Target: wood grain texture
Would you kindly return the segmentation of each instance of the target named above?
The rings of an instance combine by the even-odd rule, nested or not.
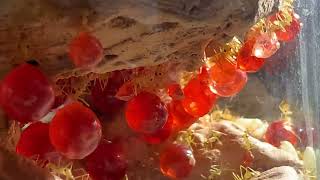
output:
[[[30,59],[37,59],[42,69],[52,77],[70,74],[82,74],[88,72],[104,73],[120,69],[129,69],[141,66],[146,66],[159,64],[169,61],[182,65],[182,68],[192,69],[202,61],[204,48],[210,40],[225,42],[235,35],[242,36],[255,21],[276,9],[277,0],[145,0],[41,0],[5,0],[0,2],[0,77],[14,66]],[[105,50],[105,58],[96,68],[88,70],[75,69],[66,56],[68,43],[78,32],[86,30],[91,32],[100,39]]]

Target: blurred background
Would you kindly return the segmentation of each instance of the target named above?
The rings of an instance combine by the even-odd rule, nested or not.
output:
[[[307,142],[309,146],[313,146],[316,150],[319,168],[320,164],[320,152],[319,148],[320,140],[320,86],[320,30],[320,0],[296,0],[296,11],[301,17],[303,24],[303,28],[299,37],[292,42],[286,43],[282,43],[280,48],[276,55],[268,60],[263,70],[256,74],[251,74],[250,79],[244,91],[241,92],[240,95],[232,99],[226,99],[219,105],[228,108],[242,116],[246,117],[259,118],[269,121],[273,121],[280,117],[281,113],[279,109],[279,105],[283,100],[288,102],[293,112],[292,120],[297,129],[306,133]]]

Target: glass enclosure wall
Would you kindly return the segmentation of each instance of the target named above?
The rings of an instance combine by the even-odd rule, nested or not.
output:
[[[319,64],[320,56],[320,35],[319,31],[320,25],[320,0],[301,0],[297,2],[298,10],[302,17],[304,23],[304,27],[299,39],[299,43],[298,47],[296,51],[296,57],[300,62],[300,77],[301,87],[300,85],[301,96],[300,103],[301,109],[304,113],[304,119],[307,129],[309,129],[308,134],[308,140],[309,144],[314,146],[316,150],[317,160],[318,160],[317,167],[318,179],[320,176],[320,169],[319,171],[320,163],[320,140],[319,136],[320,130],[320,62]],[[312,135],[315,133],[316,135]]]
[[[300,36],[292,42],[286,43],[282,43],[278,52],[266,62],[264,69],[256,74],[251,75],[248,84],[244,92],[240,93],[238,97],[223,102],[222,105],[228,107],[232,110],[246,117],[256,118],[260,118],[271,122],[278,119],[281,115],[279,108],[280,103],[285,101],[291,106],[292,116],[292,122],[297,130],[298,134],[303,133],[303,147],[299,150],[303,151],[305,146],[313,146],[316,153],[318,163],[317,167],[320,168],[320,88],[320,5],[320,0],[298,0],[296,3],[296,11],[301,17],[303,23],[303,27]],[[318,178],[320,173],[318,169]]]

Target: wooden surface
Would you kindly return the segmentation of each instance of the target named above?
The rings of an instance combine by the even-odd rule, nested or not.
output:
[[[0,6],[0,77],[14,66],[30,59],[35,59],[40,63],[41,67],[45,72],[54,77],[63,74],[82,74],[88,71],[102,73],[120,69],[125,69],[158,64],[168,61],[175,62],[185,68],[191,69],[200,63],[203,56],[203,49],[210,40],[225,42],[235,35],[242,36],[255,21],[276,9],[275,0],[150,0],[28,0],[2,0]],[[90,70],[82,71],[75,69],[66,56],[68,43],[79,31],[90,31],[100,39],[105,49],[105,57],[98,67]]]

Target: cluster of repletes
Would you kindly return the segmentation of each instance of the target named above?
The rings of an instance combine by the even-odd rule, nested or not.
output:
[[[44,156],[55,149],[70,159],[80,159],[92,153],[99,143],[101,136],[101,126],[99,121],[95,114],[88,108],[78,102],[71,103],[58,110],[55,115],[50,124],[42,123],[39,120],[50,111],[53,105],[55,96],[51,85],[46,77],[38,68],[28,64],[22,64],[7,74],[1,83],[0,94],[0,101],[2,107],[9,117],[21,123],[21,126],[26,126],[23,132],[16,148],[17,152],[28,157],[35,155]]]
[[[7,74],[1,82],[0,87],[0,105],[10,119],[19,122],[23,130],[16,146],[16,152],[21,155],[35,160],[42,163],[41,166],[51,163],[59,163],[61,159],[78,160],[83,159],[85,162],[85,169],[89,172],[93,179],[123,179],[127,166],[127,161],[122,155],[121,143],[112,142],[106,141],[102,135],[102,128],[100,122],[95,112],[85,105],[77,101],[66,101],[66,97],[60,95],[56,95],[52,84],[43,72],[41,72],[37,65],[25,63],[15,68]],[[94,37],[87,33],[82,33],[71,42],[69,50],[70,57],[76,66],[80,68],[92,67],[102,59],[103,49],[98,40]],[[92,102],[96,105],[93,109],[100,113],[113,113],[125,103],[113,97],[116,92],[111,88],[122,82],[113,81],[115,82],[110,81],[107,87],[111,87],[107,90],[102,90],[98,83],[93,85],[92,90],[93,98],[97,94],[102,94],[106,95],[102,99],[92,98]],[[50,111],[55,113],[50,122],[42,121]],[[111,105],[106,107],[103,105]]]
[[[144,140],[151,144],[158,144],[164,142],[172,135],[179,131],[187,128],[199,118],[210,112],[215,104],[218,97],[232,97],[241,91],[247,82],[247,73],[256,72],[262,67],[266,59],[274,54],[279,49],[279,41],[291,41],[298,33],[301,26],[298,16],[292,12],[280,12],[268,18],[251,29],[247,35],[243,44],[237,42],[228,44],[227,49],[223,48],[207,59],[206,63],[191,79],[183,88],[177,83],[169,84],[167,88],[167,94],[171,97],[171,101],[164,103],[157,93],[142,90],[133,96],[128,96],[125,100],[118,97],[125,91],[133,92],[133,86],[126,84],[125,74],[131,74],[130,70],[112,72],[105,87],[101,82],[91,82],[91,94],[89,98],[91,110],[80,102],[64,104],[58,108],[51,122],[45,123],[38,121],[54,107],[60,105],[54,105],[55,96],[52,85],[45,75],[35,66],[28,64],[23,64],[9,72],[1,82],[0,89],[0,105],[10,118],[20,122],[25,127],[16,148],[17,153],[27,157],[37,156],[46,159],[50,153],[57,152],[69,159],[84,159],[86,168],[91,177],[96,180],[105,179],[122,179],[126,173],[127,165],[127,160],[120,140],[108,141],[103,138],[100,122],[95,112],[104,117],[111,118],[125,106],[125,115],[128,126]],[[189,175],[195,162],[191,148],[176,144],[170,144],[160,155],[160,168],[164,175],[173,178],[182,178]],[[70,58],[78,68],[90,68],[98,64],[103,58],[103,48],[98,39],[88,33],[81,33],[70,43],[69,54]],[[297,144],[296,136],[280,121],[271,124],[265,137],[267,142],[279,147],[280,141],[287,140],[293,144]],[[253,160],[249,152],[248,157],[244,157],[244,164],[249,164]]]

